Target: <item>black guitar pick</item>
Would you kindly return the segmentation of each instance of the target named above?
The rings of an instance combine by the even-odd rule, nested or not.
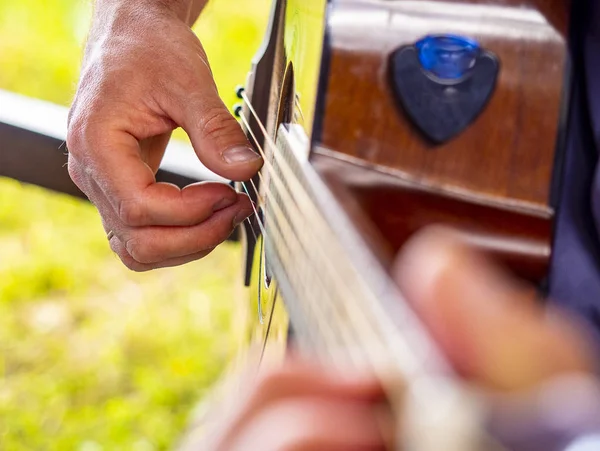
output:
[[[423,68],[423,61],[419,59],[419,49],[414,45],[401,48],[391,56],[391,75],[394,92],[407,114],[424,135],[436,144],[441,144],[456,136],[468,127],[480,114],[493,93],[499,71],[499,62],[495,55],[486,51],[479,51],[464,74],[444,79]]]

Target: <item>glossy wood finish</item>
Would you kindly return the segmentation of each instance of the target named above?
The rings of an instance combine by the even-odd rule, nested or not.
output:
[[[499,255],[524,277],[538,281],[545,275],[551,250],[553,206],[551,192],[556,170],[555,157],[561,124],[564,120],[568,59],[566,33],[569,4],[565,1],[520,0],[486,1],[338,0],[332,4],[329,20],[330,52],[327,83],[323,86],[324,102],[321,130],[311,160],[329,178],[335,176],[347,186],[384,237],[390,249],[396,251],[411,233],[428,224],[443,222],[467,231],[473,241]],[[400,46],[411,44],[428,33],[460,33],[474,38],[500,58],[501,70],[496,90],[483,112],[466,131],[443,145],[432,145],[412,125],[393,95],[389,71],[389,57]]]
[[[544,279],[550,254],[548,239],[552,232],[551,214],[533,215],[525,214],[521,211],[508,208],[495,208],[485,204],[468,202],[440,191],[424,190],[416,184],[409,184],[393,175],[367,170],[361,165],[338,159],[330,152],[320,148],[318,157],[313,159],[313,163],[339,200],[353,216],[356,227],[361,229],[361,234],[372,234],[373,227],[377,232],[377,236],[386,238],[379,244],[377,238],[371,239],[371,247],[379,246],[376,253],[387,265],[391,264],[394,256],[411,235],[427,224],[444,224],[464,231],[464,239],[508,266],[522,277],[537,282]],[[370,224],[366,225],[359,218],[364,215],[368,216]]]
[[[288,67],[293,67],[295,82],[295,92],[297,99],[295,106],[298,112],[293,122],[301,124],[308,136],[311,136],[314,119],[323,49],[325,45],[324,38],[326,6],[327,0],[286,0],[286,14],[284,28],[284,56]]]

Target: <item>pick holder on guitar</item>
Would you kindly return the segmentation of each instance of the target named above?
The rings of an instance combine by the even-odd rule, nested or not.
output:
[[[480,113],[493,93],[500,66],[497,56],[488,51],[484,50],[472,39],[455,35],[431,35],[419,40],[416,44],[398,49],[391,57],[391,70],[392,84],[398,99],[413,122],[434,143],[444,143],[467,128]]]

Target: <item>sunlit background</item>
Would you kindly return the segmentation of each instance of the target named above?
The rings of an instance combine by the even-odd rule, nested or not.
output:
[[[130,273],[110,251],[95,208],[85,202],[0,177],[0,450],[134,450],[139,451],[167,449],[178,440],[191,410],[216,379],[233,352],[232,321],[240,267],[239,247],[226,243],[207,259],[184,267],[143,274]],[[78,74],[78,65],[91,14],[91,0],[0,0],[0,88],[64,105],[70,104]],[[261,40],[270,0],[213,0],[195,28],[207,50],[222,95],[229,106],[234,103],[234,87],[244,81],[251,57]]]

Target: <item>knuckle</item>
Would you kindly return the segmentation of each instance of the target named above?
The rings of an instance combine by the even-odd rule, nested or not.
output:
[[[118,215],[120,220],[125,226],[130,227],[138,227],[144,225],[147,218],[146,211],[144,207],[141,202],[134,200],[120,200],[118,207]]]
[[[67,171],[71,179],[75,185],[79,188],[83,190],[83,178],[80,167],[70,155],[68,158]]]
[[[142,264],[134,259],[129,253],[126,248],[121,242],[121,241],[116,238],[110,241],[110,247],[113,252],[117,255],[125,267],[132,271],[137,272],[144,272],[150,269],[148,266]]]
[[[87,196],[89,201],[95,204],[99,200],[95,194],[93,186],[90,180],[91,176],[90,167],[85,167],[76,159],[70,153],[68,156],[67,171],[70,178],[74,184],[81,192]]]
[[[200,119],[199,128],[202,133],[207,136],[219,136],[236,133],[237,129],[237,123],[226,109],[222,107],[215,107],[208,110]]]
[[[105,129],[94,124],[101,124],[106,122],[98,119],[97,114],[90,111],[84,115],[75,113],[68,126],[66,141],[68,152],[76,158],[85,162],[89,159],[91,151],[101,142],[105,135]]]
[[[85,127],[81,120],[77,117],[70,122],[68,128],[66,142],[67,148],[70,154],[74,155],[78,155],[84,145],[85,138],[84,140]]]
[[[146,241],[142,241],[138,239],[132,238],[125,241],[125,248],[130,257],[138,264],[146,265],[151,264],[156,262],[156,252],[153,248],[153,246],[150,242]]]

